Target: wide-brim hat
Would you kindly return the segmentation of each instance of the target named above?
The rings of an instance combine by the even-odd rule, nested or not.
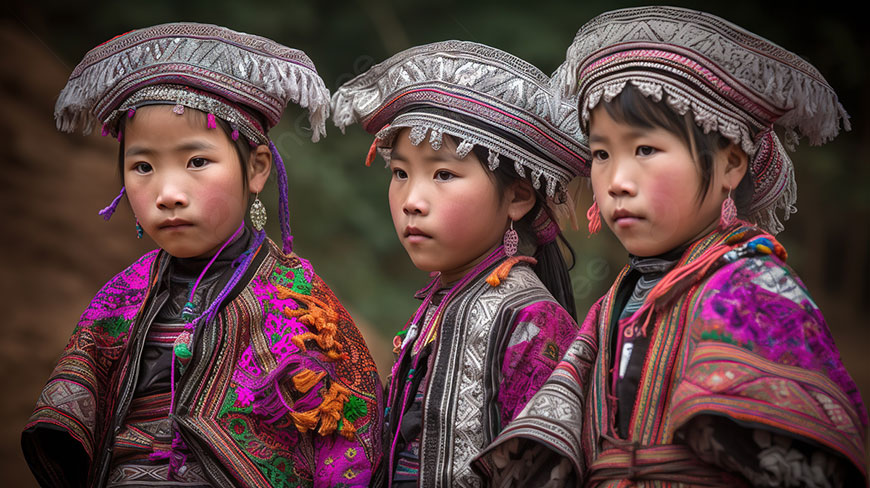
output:
[[[595,17],[580,29],[568,50],[566,62],[555,72],[564,94],[578,97],[581,120],[585,130],[591,112],[602,100],[609,102],[630,85],[643,95],[664,104],[681,115],[691,112],[693,120],[706,132],[716,131],[742,148],[749,157],[754,190],[749,212],[752,220],[773,233],[784,229],[776,212],[784,209],[784,219],[795,211],[796,190],[792,163],[774,128],[781,129],[790,148],[804,135],[813,144],[822,144],[838,134],[841,124],[849,130],[848,116],[830,85],[809,62],[769,41],[711,14],[681,8],[656,6],[616,10]]]

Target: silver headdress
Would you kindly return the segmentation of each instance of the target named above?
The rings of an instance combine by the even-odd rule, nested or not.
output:
[[[225,120],[233,129],[234,140],[240,132],[251,142],[269,145],[274,159],[279,191],[279,217],[285,254],[292,251],[292,237],[290,233],[286,173],[279,153],[267,134],[279,121],[288,103],[293,102],[308,110],[313,142],[325,134],[325,122],[329,115],[330,93],[305,52],[284,46],[267,38],[238,32],[215,25],[191,23],[173,23],[149,27],[122,34],[92,49],[74,69],[56,104],[55,116],[59,130],[70,132],[81,128],[87,135],[95,124],[102,124],[104,134],[121,136],[118,132],[118,122],[123,115],[132,116],[138,107],[157,104],[175,104],[173,111],[181,115],[186,107],[207,113],[210,128],[216,127],[215,117]],[[100,213],[108,220],[124,193],[123,187],[118,197]]]
[[[56,104],[55,115],[59,129],[69,132],[82,128],[88,134],[95,124],[103,124],[105,131],[114,133],[118,117],[132,107],[154,103],[171,103],[212,113],[233,125],[253,141],[268,143],[267,131],[278,123],[289,101],[308,109],[313,142],[325,134],[325,121],[329,115],[329,92],[308,56],[302,51],[290,48],[263,37],[237,32],[215,25],[188,23],[172,23],[135,30],[119,36],[91,50],[73,71]]]
[[[764,39],[710,14],[675,7],[643,7],[608,12],[591,20],[579,30],[567,53],[567,60],[555,73],[565,93],[579,96],[582,125],[588,124],[590,112],[602,99],[609,103],[629,83],[643,95],[665,103],[682,116],[691,110],[695,122],[707,132],[717,131],[748,153],[755,186],[749,217],[759,225],[774,233],[784,229],[775,211],[783,208],[785,219],[795,211],[796,191],[792,163],[773,129],[775,125],[784,130],[787,143],[791,148],[802,134],[813,144],[822,144],[838,134],[841,122],[846,130],[850,129],[847,115],[833,90],[814,67],[796,55]]]
[[[410,128],[411,141],[416,145],[427,138],[434,149],[440,148],[443,134],[454,136],[459,142],[456,151],[458,156],[465,157],[476,144],[489,150],[488,165],[493,170],[498,167],[501,155],[513,159],[518,175],[529,178],[536,190],[543,183],[548,196],[560,199],[566,191],[568,182],[582,172],[588,152],[579,127],[575,106],[554,95],[549,78],[535,67],[508,53],[480,44],[458,41],[445,41],[412,48],[397,54],[343,85],[335,93],[332,100],[335,125],[342,129],[355,122],[360,122],[364,129],[377,137],[376,143],[381,155],[388,161],[395,134],[402,128]]]

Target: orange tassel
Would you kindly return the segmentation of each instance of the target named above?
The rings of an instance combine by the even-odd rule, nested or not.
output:
[[[319,408],[321,425],[318,431],[319,434],[324,435],[332,434],[336,429],[339,421],[342,417],[344,406],[350,393],[348,389],[342,386],[337,383],[333,383],[327,393],[323,396],[323,400]]]
[[[312,430],[316,427],[319,417],[319,407],[305,412],[291,412],[291,416],[297,429],[301,433],[305,434],[308,430]]]
[[[306,305],[308,309],[292,309],[286,306],[283,313],[289,318],[294,318],[307,325],[316,329],[317,333],[309,332],[296,335],[291,339],[298,348],[303,351],[307,350],[304,341],[314,340],[322,350],[326,357],[334,361],[347,358],[347,355],[342,353],[343,347],[336,339],[338,314],[323,302],[314,297],[300,294],[280,285],[276,285],[279,299],[291,298],[298,302]]]
[[[345,418],[342,423],[342,427],[339,432],[340,434],[348,440],[353,440],[355,436],[356,429],[352,422],[349,421]]]
[[[292,379],[295,388],[302,393],[306,393],[313,387],[327,374],[323,371],[316,373],[308,369],[306,369],[295,375]]]
[[[533,266],[537,264],[537,260],[534,258],[526,256],[514,256],[507,259],[501,264],[486,278],[486,282],[492,287],[496,287],[500,285],[501,281],[505,279],[508,275],[513,266],[520,262],[525,262],[529,263]]]
[[[380,140],[376,137],[375,137],[370,147],[366,157],[365,164],[368,167],[370,167],[372,162],[375,160],[377,152],[377,146]]]

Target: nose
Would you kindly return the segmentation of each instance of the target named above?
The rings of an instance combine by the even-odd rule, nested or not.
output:
[[[159,191],[157,195],[156,204],[160,209],[170,209],[187,206],[189,202],[188,197],[182,186],[172,178],[165,178],[161,183]]]
[[[424,185],[418,184],[414,184],[412,180],[409,180],[406,185],[406,193],[403,204],[403,212],[407,215],[427,215],[429,212],[429,205]]]
[[[608,194],[613,197],[626,196],[635,196],[637,193],[637,186],[635,176],[635,165],[630,161],[621,161],[614,158],[608,166],[610,175],[608,189]]]

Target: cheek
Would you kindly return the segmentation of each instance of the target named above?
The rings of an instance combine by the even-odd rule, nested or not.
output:
[[[149,200],[153,202],[153,199],[149,199],[148,192],[142,188],[128,184],[125,188],[127,198],[129,202],[134,215],[144,217],[145,212],[149,206]]]
[[[223,185],[206,186],[198,190],[198,199],[202,204],[203,220],[209,229],[214,229],[216,233],[220,227],[229,223],[236,225],[243,219],[246,205],[246,201],[240,187],[240,183],[236,181]],[[238,186],[228,186],[235,182]]]
[[[402,206],[403,204],[399,189],[394,182],[391,182],[388,191],[388,202],[392,218],[395,226],[398,228],[399,224],[399,217],[403,215],[403,211]]]

